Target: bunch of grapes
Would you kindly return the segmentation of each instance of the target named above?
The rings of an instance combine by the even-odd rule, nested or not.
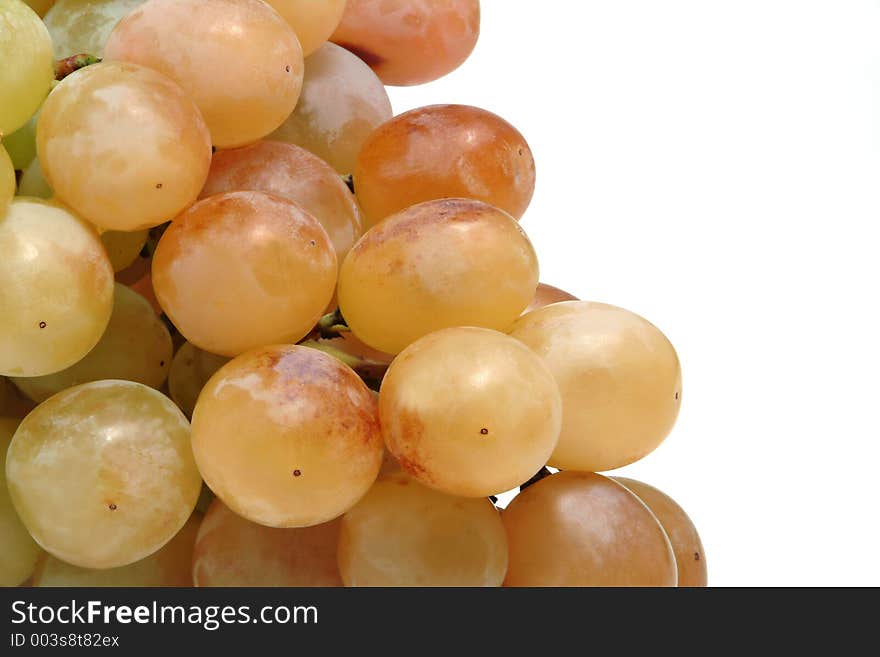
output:
[[[480,32],[479,0],[0,0],[0,417],[0,441],[6,461],[0,493],[0,583],[48,586],[473,586],[706,585],[701,539],[683,510],[662,492],[638,481],[597,475],[633,463],[654,450],[672,429],[681,404],[681,372],[675,349],[655,325],[622,308],[584,301],[540,282],[537,255],[520,223],[535,189],[535,164],[524,136],[500,117],[473,106],[435,105],[393,116],[385,85],[418,85],[448,74],[469,56]]]

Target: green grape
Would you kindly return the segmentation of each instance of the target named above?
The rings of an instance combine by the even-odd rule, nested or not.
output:
[[[124,381],[99,381],[64,390],[40,405],[24,419],[16,432],[7,454],[6,475],[13,503],[28,531],[43,548],[63,561],[86,568],[112,568],[136,562],[159,550],[182,528],[194,509],[202,483],[192,455],[189,422],[169,399],[151,387]]]
[[[7,487],[5,470],[0,467],[0,538],[2,545],[0,552],[0,586],[5,587],[18,586],[32,575],[41,551],[19,518],[13,506]],[[0,454],[5,455],[19,422],[15,419],[0,417]]]
[[[105,231],[101,233],[101,238],[115,272],[122,271],[131,265],[139,256],[147,240],[149,233],[148,229],[139,231]]]
[[[0,213],[4,212],[7,204],[11,201],[16,191],[16,183],[15,172],[13,165],[9,156],[2,144],[0,144]]]
[[[72,565],[51,556],[42,561],[34,575],[34,587],[193,587],[192,570],[193,550],[201,521],[200,514],[194,514],[171,540],[156,552],[137,562],[124,566],[106,569],[90,569]]]
[[[304,528],[273,528],[254,523],[235,514],[219,500],[214,500],[201,526],[193,557],[193,578],[197,587],[336,587],[342,586],[337,564],[336,553],[340,524],[339,520]]]
[[[402,472],[381,476],[364,498],[343,517],[338,550],[339,569],[346,586],[424,586],[499,587],[504,579],[508,561],[507,540],[499,512],[488,499],[463,499],[444,494],[421,485]]]
[[[533,298],[538,282],[538,263],[534,249],[519,224],[503,211],[476,200],[444,199],[419,204],[387,219],[367,232],[350,251],[340,270],[338,297],[341,311],[355,335],[371,347],[389,353],[397,353],[420,337],[442,328],[468,326],[507,330]]]
[[[52,38],[56,58],[61,59],[78,54],[89,54],[99,57],[103,56],[104,47],[111,32],[122,18],[136,7],[142,4],[147,0],[58,0],[45,17],[45,24]]]
[[[113,300],[113,273],[111,264],[94,228],[62,207],[39,200],[21,197],[12,201],[5,215],[0,216],[0,304],[0,376],[40,376],[60,371],[79,361],[98,343],[110,319]]]
[[[383,381],[379,398],[381,423],[385,443],[404,469],[424,484],[450,494],[471,497],[484,497],[510,490],[531,477],[545,464],[556,446],[561,425],[562,405],[558,388],[550,371],[533,352],[517,341],[501,333],[481,328],[451,328],[429,334],[409,346],[392,363]]]
[[[38,403],[65,389],[88,382],[112,379],[138,382],[157,389],[164,383],[171,365],[172,355],[172,342],[168,330],[146,299],[126,286],[116,283],[114,291],[114,302],[112,314],[107,328],[98,344],[81,360],[69,368],[57,373],[40,377],[13,378],[15,385],[31,399]]]
[[[0,89],[0,137],[15,131],[24,125],[34,114],[49,92],[55,77],[51,38],[39,16],[21,0],[0,0]]]
[[[19,183],[18,194],[21,196],[25,196],[47,200],[53,198],[53,192],[45,178],[39,160],[35,157],[24,171]]]
[[[168,379],[169,394],[178,406],[187,416],[191,417],[200,393],[210,378],[224,365],[229,362],[230,358],[209,353],[200,349],[189,342],[185,342],[179,349],[173,359]]]
[[[132,231],[158,225],[169,220],[195,200],[207,177],[211,155],[210,135],[198,109],[188,95],[172,80],[153,70],[132,64],[106,61],[83,68],[68,76],[56,86],[41,109],[37,133],[38,157],[47,180],[58,198],[92,223],[106,229]]]
[[[15,169],[24,171],[36,156],[36,127],[38,115],[34,115],[20,128],[14,132],[3,137],[2,141],[11,159]]]

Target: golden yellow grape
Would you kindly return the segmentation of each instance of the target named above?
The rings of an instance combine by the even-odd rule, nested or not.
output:
[[[661,491],[645,483],[622,477],[613,477],[616,481],[624,486],[645,503],[659,521],[668,536],[676,557],[679,587],[705,587],[708,583],[705,553],[701,540],[695,526],[686,513],[674,500]]]
[[[346,6],[346,0],[266,0],[290,25],[296,33],[302,47],[304,55],[308,56],[324,44],[339,24]]]
[[[566,301],[576,301],[580,299],[563,290],[547,284],[539,283],[534,296],[528,307],[523,311],[523,315],[542,307],[556,303]]]
[[[195,101],[208,124],[213,145],[220,148],[238,147],[255,141],[274,131],[292,112],[300,95],[303,77],[303,52],[294,30],[277,12],[260,0],[149,0],[126,16],[113,30],[105,47],[105,58],[136,63],[155,69],[176,80]]]
[[[178,350],[173,359],[168,379],[169,392],[171,397],[182,411],[189,417],[191,417],[199,395],[207,382],[222,366],[229,362],[229,358],[205,352],[186,341]]]
[[[254,523],[235,514],[219,500],[215,500],[211,505],[201,527],[196,544],[192,568],[195,585],[201,587],[342,587],[342,582],[338,570],[336,554],[340,523],[338,519],[315,526],[299,528],[273,528]]]
[[[7,487],[5,469],[0,468],[0,537],[2,537],[2,551],[0,551],[0,587],[11,587],[18,586],[32,575],[37,564],[41,551],[20,520],[11,500]],[[4,458],[11,440],[19,423],[18,419],[0,417],[0,453]]]
[[[49,555],[38,567],[32,584],[37,587],[193,587],[192,568],[193,550],[201,519],[200,514],[193,514],[182,528],[172,539],[156,552],[137,562],[121,567],[105,569],[88,569],[66,563]]]
[[[522,135],[502,118],[479,108],[460,105],[437,105],[412,110],[395,117],[375,130],[363,145],[354,170],[354,187],[368,227],[415,204],[435,199],[458,197],[480,200],[503,210],[520,220],[531,201],[535,186],[535,164],[530,148]]]
[[[453,495],[472,497],[484,497],[509,490],[526,481],[545,465],[556,445],[561,425],[562,407],[559,390],[547,366],[523,344],[501,333],[480,328],[451,328],[427,335],[406,348],[392,363],[383,381],[379,398],[380,416],[385,443],[404,469],[424,484]]]
[[[54,374],[39,377],[13,378],[15,385],[32,400],[39,403],[68,388],[88,382],[112,379],[138,382],[157,389],[165,382],[171,365],[173,350],[172,341],[166,326],[156,314],[146,299],[126,286],[116,283],[114,290],[113,311],[107,328],[97,345],[81,360],[70,367]]]
[[[0,144],[0,215],[4,212],[7,205],[12,199],[16,192],[16,182],[15,171],[11,160],[1,142]]]
[[[545,478],[521,492],[501,514],[507,532],[510,560],[505,587],[568,587],[675,586],[677,580],[675,556],[664,530],[651,512],[635,495],[613,480],[591,473],[560,472]]]
[[[146,242],[149,230],[131,232],[119,231],[105,231],[101,233],[101,238],[113,266],[115,272],[122,271],[131,265],[139,256]]]
[[[318,220],[327,232],[335,249],[339,264],[362,233],[360,212],[353,195],[341,178],[330,166],[308,151],[292,144],[269,141],[263,141],[244,148],[218,152],[214,155],[209,176],[201,194],[202,198],[222,193],[240,191],[256,191],[269,193],[297,203]]]
[[[215,354],[234,356],[263,345],[298,341],[314,327],[333,295],[338,266],[332,243],[320,223],[300,206],[291,201],[259,192],[235,192],[212,196],[193,205],[177,218],[163,234],[153,258],[152,281],[156,295],[163,309],[185,338],[200,348]]]
[[[385,87],[372,70],[354,54],[332,43],[327,43],[306,59],[302,93],[294,111],[270,137],[274,140],[296,144],[319,156],[343,175],[353,173],[357,157],[363,145],[374,129],[392,118],[392,106]]]
[[[338,550],[339,569],[347,587],[498,587],[504,579],[508,561],[507,539],[498,511],[488,499],[467,499],[450,496],[421,485],[403,473],[393,473],[380,477],[364,498],[343,517]]]
[[[134,8],[144,3],[146,0],[58,0],[45,17],[44,21],[52,39],[56,59],[61,59],[78,54],[88,54],[103,58],[104,47],[110,34],[118,22]]]
[[[338,291],[340,309],[355,335],[371,347],[389,353],[397,353],[422,336],[439,329],[460,326],[472,326],[507,330],[533,297],[538,281],[538,264],[535,252],[525,233],[513,218],[502,211],[475,200],[447,199],[420,204],[396,215],[367,232],[349,253],[341,268]]]
[[[197,198],[210,167],[211,145],[207,129],[196,106],[178,85],[163,75],[147,68],[128,63],[104,62],[81,69],[65,78],[52,92],[41,110],[37,130],[38,157],[47,180],[57,197],[95,225],[106,229],[132,231],[157,225],[169,220]]]
[[[65,209],[36,199],[20,197],[10,203],[5,214],[0,215],[0,305],[0,376],[40,376],[60,371],[79,361],[98,343],[110,319],[113,299],[113,270],[98,236],[92,227]]]
[[[663,333],[642,317],[618,307],[592,302],[562,302],[536,310],[520,318],[510,331],[510,335],[526,344],[546,362],[559,385],[563,403],[563,425],[559,443],[549,464],[565,470],[595,472],[610,470],[635,462],[654,450],[668,435],[677,417],[681,399],[681,369],[675,349]]]
[[[135,563],[160,549],[182,528],[194,509],[202,483],[192,455],[189,423],[173,402],[154,389],[132,382],[102,380],[65,390],[40,405],[24,419],[15,434],[7,456],[6,475],[12,500],[25,526],[42,547],[60,560],[86,568],[110,568]]]
[[[352,370],[325,353],[305,347],[284,345],[256,349],[231,361],[213,376],[200,396],[193,415],[193,448],[200,470],[208,486],[234,512],[254,522],[273,527],[304,527],[328,522],[348,510],[367,491],[377,476],[384,455],[376,401],[373,394]]]
[[[438,79],[459,67],[467,58],[475,47],[480,31],[480,0],[349,0],[341,22],[331,38],[336,43],[355,53],[373,68],[385,84],[402,86],[422,84]]]

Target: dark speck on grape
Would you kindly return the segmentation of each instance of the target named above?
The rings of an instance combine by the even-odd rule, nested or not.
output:
[[[158,183],[155,185],[156,189],[162,189],[163,185],[162,183]]]
[[[41,321],[39,324],[39,328],[42,329],[46,328],[47,324],[45,321]]]
[[[300,470],[298,469],[297,469],[293,471],[293,475],[294,477],[298,477],[302,474]]]
[[[285,69],[288,74],[291,70],[291,69],[290,65],[287,65]]]
[[[311,240],[310,242],[311,246],[316,246],[316,242],[315,240]]]
[[[117,509],[117,505],[115,503],[111,503],[108,507],[111,511],[115,511]]]
[[[489,432],[487,428],[482,428],[480,432],[483,435],[488,435]]]

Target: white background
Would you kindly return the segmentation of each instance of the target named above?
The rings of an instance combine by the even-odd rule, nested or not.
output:
[[[880,585],[880,510],[877,506],[880,447],[880,316],[878,312],[880,191],[880,115],[874,99],[880,76],[880,2],[874,0],[483,0],[483,32],[473,57],[455,73],[431,85],[390,91],[396,112],[427,104],[448,102],[478,105],[505,117],[527,137],[538,161],[538,190],[523,223],[541,257],[542,279],[589,300],[611,302],[642,314],[665,331],[679,351],[684,371],[684,407],[674,432],[656,452],[624,472],[664,489],[685,507],[703,535],[712,585]]]

